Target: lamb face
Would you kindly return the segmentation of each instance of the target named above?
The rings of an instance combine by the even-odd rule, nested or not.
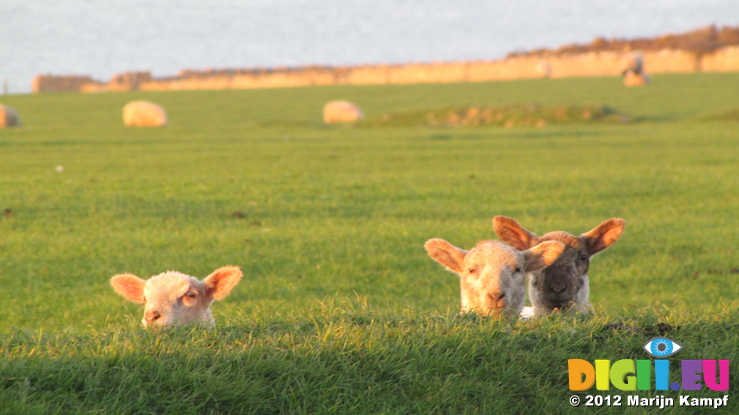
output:
[[[565,250],[558,260],[546,269],[540,270],[530,274],[529,287],[530,298],[535,310],[546,312],[557,309],[566,310],[573,306],[583,310],[589,308],[589,288],[588,273],[590,258],[587,250],[581,240],[565,232],[552,232],[541,236],[540,241],[553,240],[559,241],[565,244]]]
[[[171,271],[160,274],[145,280],[131,274],[125,274],[117,275],[111,278],[111,284],[118,293],[131,301],[145,304],[145,310],[142,324],[146,327],[163,327],[191,323],[197,323],[207,327],[214,327],[214,321],[209,307],[214,300],[225,298],[243,275],[238,267],[224,267],[215,271],[201,282],[194,277],[175,271]]]
[[[549,242],[527,250],[520,252],[499,241],[482,241],[469,251],[462,250],[441,239],[430,239],[424,246],[431,257],[449,270],[458,274],[460,278],[461,308],[462,313],[472,312],[487,315],[507,314],[518,315],[523,308],[525,300],[525,273],[545,267],[554,261],[564,248],[560,242]]]
[[[468,253],[465,257],[460,275],[462,307],[462,312],[478,312],[485,315],[501,313],[507,308],[517,313],[523,308],[525,297],[525,275],[523,271],[523,255],[511,249],[506,249],[491,241],[480,243]]]
[[[214,299],[206,295],[203,283],[195,278],[178,272],[166,272],[148,279],[144,288],[145,313],[142,322],[144,326],[155,325],[164,326],[196,322],[212,327],[214,323],[209,307]]]
[[[592,256],[602,251],[619,239],[623,232],[626,223],[621,219],[615,218],[604,221],[596,227],[578,237],[563,231],[550,232],[539,237],[525,229],[513,219],[497,215],[493,221],[494,230],[503,241],[518,249],[523,249],[548,241],[557,241],[564,244],[565,249],[561,256],[548,268],[529,273],[529,298],[536,314],[548,314],[555,310],[565,310],[573,308],[581,312],[590,308],[588,271]]]

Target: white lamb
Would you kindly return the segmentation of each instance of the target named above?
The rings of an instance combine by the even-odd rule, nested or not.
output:
[[[158,326],[163,327],[191,323],[195,323],[211,328],[216,324],[209,308],[214,300],[220,300],[229,295],[234,286],[238,284],[243,275],[240,269],[234,266],[227,266],[218,269],[201,281],[194,277],[175,271],[168,271],[145,280],[131,274],[120,274],[112,277],[110,282],[116,292],[131,301],[145,304],[145,313],[142,322],[145,327]]]
[[[546,268],[558,258],[565,248],[563,243],[556,241],[544,242],[521,252],[499,241],[482,241],[469,251],[461,249],[442,239],[429,239],[424,246],[430,257],[450,271],[459,275],[461,287],[461,313],[472,312],[488,316],[504,314],[519,314],[525,318],[530,317],[530,310],[525,310],[525,277],[526,273]]]

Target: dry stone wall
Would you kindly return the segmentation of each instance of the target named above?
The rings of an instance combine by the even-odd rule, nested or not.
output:
[[[155,78],[148,72],[132,72],[116,75],[108,82],[98,82],[87,76],[67,76],[39,75],[34,79],[32,87],[34,93],[72,91],[77,92],[198,90],[269,88],[332,85],[406,84],[499,81],[520,79],[613,76],[620,76],[633,55],[631,51],[601,51],[597,52],[517,55],[500,60],[490,61],[435,63],[417,63],[402,65],[370,65],[337,67],[315,66],[296,68],[207,70],[203,71],[183,70],[175,77]],[[739,46],[727,46],[706,53],[693,51],[668,49],[642,52],[645,69],[648,74],[711,72],[730,72],[739,71]]]

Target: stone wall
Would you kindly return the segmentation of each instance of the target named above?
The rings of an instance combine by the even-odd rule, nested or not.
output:
[[[734,46],[732,47],[727,47],[721,48],[710,54],[703,56],[700,63],[700,69],[705,72],[732,72],[739,71],[739,46]]]
[[[109,82],[98,82],[87,76],[61,76],[39,75],[33,81],[33,92],[58,92],[62,91],[95,92],[140,90],[149,91],[236,89],[291,87],[330,85],[406,84],[497,81],[522,79],[608,76],[620,76],[633,55],[630,51],[602,51],[565,54],[514,55],[502,60],[489,61],[435,63],[417,63],[402,65],[375,65],[332,67],[324,66],[266,69],[183,70],[175,77],[155,78],[148,72],[131,72],[113,76]],[[642,52],[645,70],[649,74],[672,73],[719,72],[739,71],[739,46],[730,46],[717,49],[708,53],[670,49]]]
[[[85,85],[96,83],[90,76],[78,76],[74,75],[68,76],[46,75],[37,75],[32,81],[32,93],[49,92],[67,92],[71,91],[80,92]]]

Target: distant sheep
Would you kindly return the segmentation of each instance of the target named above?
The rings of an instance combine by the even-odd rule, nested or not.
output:
[[[15,109],[11,107],[3,105],[0,105],[0,128],[19,126],[21,125],[20,117]]]
[[[112,277],[110,283],[118,294],[131,301],[145,304],[145,313],[142,322],[145,327],[159,326],[164,327],[189,323],[195,323],[211,328],[216,324],[209,308],[214,300],[220,300],[229,295],[234,286],[238,284],[243,275],[239,267],[227,266],[218,269],[201,281],[194,277],[175,271],[170,271],[151,277],[148,281],[131,274],[120,274]]]
[[[155,127],[164,126],[168,123],[166,111],[160,105],[145,101],[133,101],[126,104],[123,109],[123,120],[125,125],[129,127]]]
[[[347,101],[330,101],[323,107],[323,116],[324,122],[328,124],[337,123],[355,122],[364,118],[364,114],[359,107]]]
[[[645,72],[644,67],[643,56],[639,53],[635,53],[630,55],[627,59],[624,70],[622,72],[624,85],[629,87],[634,86],[640,86],[649,84],[651,80],[649,76]]]
[[[423,245],[430,257],[450,271],[459,275],[461,286],[461,311],[465,313],[472,312],[484,315],[493,315],[502,314],[519,315],[524,308],[525,298],[525,277],[527,272],[532,272],[545,268],[555,261],[564,250],[565,245],[557,241],[544,242],[520,252],[500,241],[482,241],[469,251],[460,249],[441,239],[430,239]]]

